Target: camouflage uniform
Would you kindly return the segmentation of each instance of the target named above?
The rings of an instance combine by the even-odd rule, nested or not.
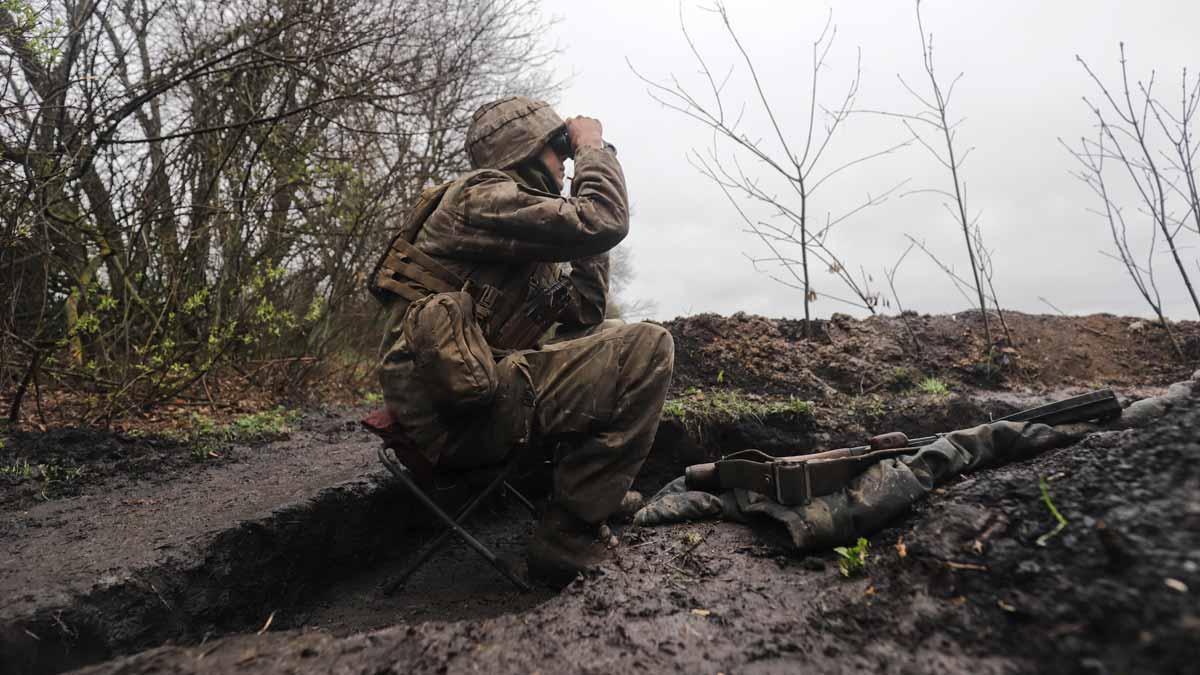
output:
[[[436,467],[466,467],[498,463],[516,444],[564,448],[555,459],[553,502],[579,520],[596,525],[616,510],[650,449],[669,384],[673,362],[673,342],[667,330],[652,324],[633,324],[599,330],[604,319],[608,286],[608,250],[621,241],[628,231],[628,200],[621,168],[612,149],[584,147],[577,151],[570,199],[555,193],[554,180],[528,168],[528,161],[563,124],[546,104],[516,97],[482,108],[468,135],[468,150],[477,169],[452,182],[412,243],[463,279],[499,288],[502,295],[488,323],[495,328],[515,318],[536,291],[564,274],[561,263],[569,262],[570,302],[558,317],[561,332],[585,335],[544,345],[505,345],[518,348],[497,354],[500,385],[491,408],[458,413],[436,408],[413,377],[413,360],[399,328],[410,303],[399,297],[390,300],[380,376],[385,400],[409,441]]]

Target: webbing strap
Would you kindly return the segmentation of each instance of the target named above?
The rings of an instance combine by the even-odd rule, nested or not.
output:
[[[381,272],[375,282],[378,287],[394,294],[406,300],[411,303],[417,301],[428,294],[413,286],[393,278],[388,274]]]
[[[394,262],[400,262],[400,255],[404,256],[420,267],[416,268],[423,272],[425,276],[432,277],[440,281],[442,287],[449,287],[449,291],[456,291],[463,288],[464,282],[460,277],[411,243],[402,238],[398,238],[392,244],[392,251],[385,265],[389,266]],[[449,292],[443,290],[439,290],[433,286],[426,284],[430,289],[439,292]],[[423,280],[411,277],[415,280],[425,284]]]
[[[385,268],[395,274],[415,282],[436,293],[452,292],[462,290],[462,284],[449,282],[428,270],[425,266],[406,261],[397,253],[392,253],[385,264]]]
[[[722,489],[747,489],[767,496],[784,505],[807,505],[813,498],[833,493],[846,487],[849,481],[873,464],[885,459],[916,453],[920,448],[915,447],[879,450],[856,456],[806,460],[797,458],[778,459],[756,450],[735,453],[716,463],[717,478]]]

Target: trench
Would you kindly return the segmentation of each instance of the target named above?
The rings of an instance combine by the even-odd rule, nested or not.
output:
[[[119,579],[102,580],[88,592],[0,627],[0,658],[5,673],[37,675],[58,673],[164,644],[199,644],[228,634],[307,627],[345,635],[399,623],[474,619],[524,612],[554,596],[546,589],[521,594],[456,537],[417,572],[399,593],[387,598],[379,591],[436,533],[431,517],[381,470],[375,474],[326,488],[311,498],[221,532],[204,547]],[[653,449],[634,487],[648,496],[690,464],[716,459],[721,453],[753,447],[775,454],[806,448],[828,448],[861,443],[866,434],[895,429],[921,434],[973,425],[1042,401],[1012,395],[987,398],[958,397],[889,402],[887,410],[849,411],[833,422],[786,414],[717,421],[663,420]],[[535,522],[518,504],[500,496],[474,518],[469,529],[499,554],[520,568],[524,544]],[[534,471],[518,478],[518,488],[534,499],[544,498],[545,472]],[[436,491],[435,498],[451,511],[469,496],[461,486]]]

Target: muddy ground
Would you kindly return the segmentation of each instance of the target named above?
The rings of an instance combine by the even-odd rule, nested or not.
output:
[[[460,543],[442,552],[393,598],[378,591],[432,534],[428,518],[375,467],[374,442],[355,427],[357,412],[310,412],[283,440],[221,449],[218,461],[196,459],[188,447],[152,438],[78,431],[10,434],[3,459],[54,456],[57,463],[86,470],[68,491],[43,493],[32,480],[0,482],[0,672],[53,673],[166,644],[177,644],[98,667],[97,672],[603,672],[642,670],[685,672],[889,671],[894,672],[1186,672],[1200,642],[1200,485],[1197,404],[1193,398],[1151,429],[1107,433],[1022,464],[995,469],[949,486],[872,540],[866,576],[842,580],[833,554],[796,556],[777,532],[721,522],[623,531],[618,557],[601,578],[578,582],[564,592],[519,593]],[[1152,327],[1119,317],[1009,317],[1031,337],[1001,364],[974,361],[960,329],[970,317],[909,317],[924,322],[922,352],[896,342],[909,330],[897,319],[828,322],[814,341],[800,341],[794,322],[704,316],[672,322],[679,358],[675,399],[730,389],[764,401],[799,397],[813,405],[707,418],[667,418],[638,487],[652,492],[688,462],[747,446],[780,451],[835,446],[886,428],[920,433],[970,425],[1061,393],[1112,384],[1129,400],[1151,395],[1191,374]],[[486,541],[517,562],[533,520],[514,504],[500,499],[474,525]],[[1069,525],[1043,548],[1035,542],[1056,524],[1037,487],[1041,477]],[[915,386],[930,376],[949,384],[946,394],[925,394]],[[1196,326],[1181,323],[1176,334],[1194,349]],[[541,476],[533,469],[520,483],[536,496]],[[437,498],[454,505],[463,491],[447,488]]]
[[[843,579],[831,554],[796,557],[772,533],[718,522],[624,531],[619,557],[597,578],[584,580],[534,606],[515,606],[492,618],[452,621],[397,617],[396,626],[343,638],[313,629],[236,637],[198,646],[162,648],[91,669],[88,673],[561,672],[928,672],[1193,673],[1200,636],[1200,610],[1193,594],[1200,585],[1200,447],[1194,431],[1200,423],[1200,406],[1194,397],[1150,430],[1109,432],[1019,465],[999,468],[947,487],[904,520],[872,537],[867,569],[861,578]],[[1042,547],[1036,541],[1056,523],[1039,495],[1039,478],[1049,480],[1051,499],[1070,524]]]

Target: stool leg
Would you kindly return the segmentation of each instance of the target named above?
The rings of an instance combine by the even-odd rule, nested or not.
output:
[[[471,547],[522,591],[530,591],[530,586],[518,577],[484,545],[464,529],[455,519],[451,517],[425,494],[415,483],[401,465],[393,467],[391,461],[384,461],[386,467],[432,512],[447,525],[448,529],[437,536],[396,579],[388,583],[383,590],[385,595],[391,595],[436,551],[451,533],[457,534]],[[471,512],[502,484],[514,465],[509,465],[499,475],[460,512],[459,520],[464,520],[470,516]]]
[[[504,489],[521,503],[530,513],[535,519],[538,517],[538,512],[534,504],[519,491],[506,481],[504,483]]]

